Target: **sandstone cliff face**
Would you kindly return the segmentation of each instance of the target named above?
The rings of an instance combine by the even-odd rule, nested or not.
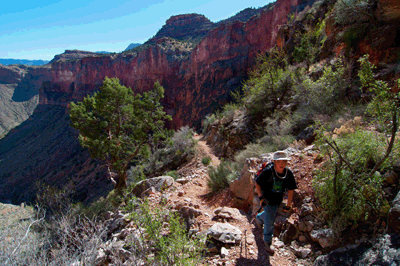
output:
[[[207,34],[211,29],[215,27],[214,23],[207,18],[203,15],[195,14],[186,14],[182,15],[173,16],[167,20],[165,25],[158,31],[155,37],[145,43],[153,43],[160,39],[164,37],[169,37],[180,40],[189,39],[196,39],[201,38]]]

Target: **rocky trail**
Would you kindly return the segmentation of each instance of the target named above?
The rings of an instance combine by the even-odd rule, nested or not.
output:
[[[134,189],[139,188],[138,196],[147,198],[152,207],[179,212],[184,219],[190,234],[199,234],[208,237],[207,246],[208,251],[202,261],[203,265],[277,265],[281,266],[298,265],[333,265],[331,261],[344,262],[361,261],[360,265],[376,265],[384,261],[400,261],[400,238],[384,233],[384,228],[376,223],[372,229],[365,231],[362,226],[349,235],[344,248],[337,249],[344,245],[332,237],[329,229],[319,222],[321,213],[314,201],[312,185],[312,175],[315,170],[321,167],[322,161],[317,150],[312,146],[305,147],[301,150],[293,149],[289,166],[294,172],[298,188],[294,195],[294,207],[291,213],[283,213],[281,204],[276,220],[273,244],[276,253],[271,257],[264,249],[261,229],[257,228],[253,218],[254,208],[249,210],[239,209],[235,206],[235,194],[231,187],[211,195],[208,185],[209,179],[208,166],[203,165],[202,160],[206,155],[211,158],[210,166],[217,167],[220,163],[220,159],[216,157],[201,136],[194,136],[198,142],[196,156],[189,162],[181,166],[177,171],[179,178],[175,180],[168,176],[157,177],[141,181]],[[109,212],[105,221],[100,223],[101,230],[108,236],[93,250],[94,260],[89,265],[136,265],[134,253],[127,244],[139,229],[126,211],[121,210],[114,212]],[[28,226],[35,220],[33,209],[23,205],[19,206],[0,204],[0,259],[7,259],[8,254],[23,252],[24,247],[30,248],[29,241],[35,237],[30,234],[26,240]],[[252,178],[252,171],[242,171],[240,179],[246,176]],[[261,161],[258,157],[248,161],[256,166]],[[337,250],[326,256],[320,256],[336,249]],[[260,158],[270,159],[266,153]],[[366,255],[360,256],[363,251]]]
[[[308,234],[305,228],[302,233],[295,229],[296,241],[285,241],[286,245],[275,236],[273,240],[275,251],[274,256],[270,256],[264,249],[262,237],[262,229],[257,228],[251,211],[237,209],[234,203],[234,196],[229,188],[223,190],[215,194],[211,194],[208,185],[209,180],[208,167],[217,167],[220,163],[220,159],[213,154],[212,150],[198,134],[194,137],[198,142],[196,156],[189,162],[181,166],[177,171],[179,178],[175,180],[171,177],[158,177],[141,181],[151,185],[141,186],[135,186],[144,188],[137,195],[147,198],[153,207],[178,211],[185,220],[189,233],[206,235],[211,239],[206,246],[208,250],[203,261],[203,265],[275,265],[283,266],[294,265],[312,265],[314,251],[310,243],[304,236],[299,243],[299,236]],[[127,232],[131,232],[136,227],[130,219],[124,219],[129,214],[120,211],[111,215],[103,226],[107,233],[113,237],[102,244],[98,252],[95,265],[108,265],[109,262],[114,261],[115,254],[130,254],[123,248],[127,239]],[[316,157],[318,153],[303,148],[302,154],[293,155],[289,166],[294,171],[298,187],[294,200],[297,207],[302,206],[302,199],[312,196],[311,181],[311,174],[317,162]],[[284,230],[288,231],[288,225],[299,227],[299,211],[295,207],[290,215],[279,210],[276,222],[275,235],[281,235]],[[11,215],[17,219],[25,218],[26,207],[22,206],[4,205],[1,210],[3,221],[8,221]],[[205,166],[201,159],[207,156],[211,158],[209,166]],[[18,240],[27,230],[21,227],[16,235]],[[3,233],[7,232],[7,228],[3,228]],[[123,259],[130,260],[130,255]],[[158,185],[150,183],[155,181]],[[119,256],[115,259],[122,260]],[[309,232],[313,228],[307,228]],[[168,183],[167,187],[163,186]]]
[[[214,195],[209,195],[208,181],[209,179],[207,166],[204,166],[201,161],[204,156],[209,156],[211,160],[210,166],[217,167],[220,161],[213,153],[209,146],[198,135],[195,137],[198,141],[198,152],[196,158],[191,162],[178,169],[178,173],[180,177],[170,188],[163,192],[163,197],[168,198],[167,206],[179,210],[185,209],[186,215],[191,222],[190,229],[196,232],[205,233],[213,226],[217,224],[228,224],[240,230],[240,235],[235,243],[224,243],[220,242],[208,245],[209,254],[204,265],[311,265],[310,261],[304,259],[300,260],[295,256],[291,248],[287,246],[275,237],[273,243],[276,251],[274,256],[271,256],[265,251],[262,236],[262,229],[257,228],[253,218],[254,216],[234,207],[231,192],[226,189]],[[160,201],[161,193],[154,193],[149,196],[149,200],[155,204]],[[280,211],[278,215],[281,223],[288,219],[290,215]]]

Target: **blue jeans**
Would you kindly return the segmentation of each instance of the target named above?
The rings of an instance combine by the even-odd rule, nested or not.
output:
[[[260,223],[265,225],[264,226],[263,231],[264,241],[269,244],[272,242],[272,238],[274,230],[274,224],[276,216],[276,215],[279,205],[266,205],[263,212],[259,213],[256,217],[256,218]]]

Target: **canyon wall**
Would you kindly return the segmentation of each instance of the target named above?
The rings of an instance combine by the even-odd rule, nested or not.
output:
[[[44,81],[50,80],[50,67],[48,66],[36,67],[21,65],[4,66],[0,64],[0,138],[5,135],[8,131],[26,120],[32,114],[38,103],[39,94],[39,90]]]
[[[85,95],[90,94],[99,87],[106,76],[119,78],[122,84],[131,88],[135,91],[149,90],[157,79],[165,89],[165,98],[163,102],[166,112],[173,116],[173,126],[177,128],[183,125],[193,125],[198,126],[203,117],[223,104],[229,97],[229,93],[238,87],[247,75],[258,55],[266,52],[274,45],[279,26],[285,23],[290,12],[295,10],[301,0],[278,0],[273,9],[262,12],[248,21],[223,24],[207,32],[199,44],[195,47],[190,49],[175,41],[165,37],[153,38],[155,43],[140,50],[114,55],[90,56],[77,60],[58,60],[52,62],[51,79],[43,85],[40,91],[39,104],[46,105],[58,105],[67,106],[71,100],[81,100]],[[186,28],[186,24],[193,20],[206,23],[205,29],[209,29],[209,21],[199,14],[196,20],[192,14],[189,20],[187,16],[178,16],[170,18],[164,28],[168,30],[180,27]],[[165,35],[165,30],[161,32]]]

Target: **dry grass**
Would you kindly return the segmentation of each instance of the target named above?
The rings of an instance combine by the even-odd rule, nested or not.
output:
[[[40,219],[36,219],[33,209],[29,207],[17,206],[6,204],[0,204],[0,264],[3,265],[38,265],[33,261],[27,261],[33,254],[37,252],[36,247],[39,247],[40,243],[38,235],[32,231],[32,226]]]
[[[31,208],[1,204],[0,211],[2,215],[0,218],[0,265],[95,265],[95,261],[101,244],[104,231],[95,221],[68,213],[55,220],[45,221],[43,210],[35,211]]]

